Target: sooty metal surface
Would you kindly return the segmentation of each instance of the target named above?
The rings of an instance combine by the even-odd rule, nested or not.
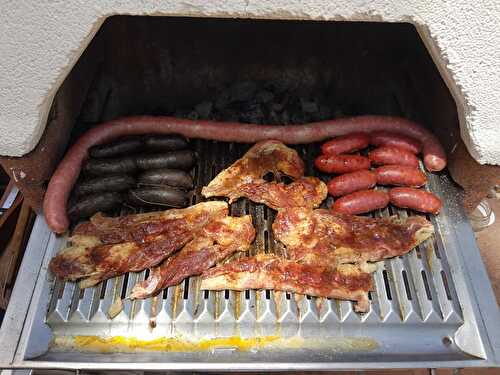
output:
[[[46,265],[66,241],[50,236],[33,298],[38,298],[31,306],[16,356],[17,360],[35,367],[45,367],[162,369],[173,368],[236,369],[283,369],[292,365],[296,368],[319,369],[362,367],[453,367],[493,365],[495,347],[489,341],[463,265],[461,242],[454,229],[465,221],[457,202],[456,190],[446,174],[429,176],[429,189],[440,195],[446,207],[438,217],[428,216],[435,226],[436,234],[407,255],[379,262],[374,277],[375,290],[370,293],[370,310],[364,314],[355,313],[351,302],[266,291],[222,292],[199,291],[200,278],[193,277],[153,298],[124,302],[124,309],[113,319],[108,318],[108,312],[113,303],[127,295],[135,283],[146,278],[147,272],[131,273],[108,280],[93,288],[80,290],[75,283],[56,281],[47,273]],[[238,344],[229,341],[210,347],[210,357],[195,350],[171,346],[169,353],[157,352],[150,346],[141,348],[148,353],[118,354],[86,353],[86,346],[54,345],[80,336],[114,337],[118,336],[143,340],[169,338],[190,343],[222,337],[239,339]],[[201,190],[215,175],[242,155],[251,146],[207,141],[193,141],[199,156],[195,172],[196,189],[192,203],[202,201]],[[246,254],[239,253],[235,257],[265,252],[286,256],[286,249],[274,239],[271,227],[276,212],[264,206],[241,199],[230,208],[231,215],[251,214],[257,234],[255,242]],[[327,176],[317,174],[311,163],[320,148],[317,144],[295,147],[306,162],[306,175],[317,175],[326,181]],[[376,212],[375,216],[397,215],[405,217],[416,213],[391,207]],[[256,338],[271,340],[273,345],[261,347],[247,343]],[[240,337],[248,346],[242,352]]]

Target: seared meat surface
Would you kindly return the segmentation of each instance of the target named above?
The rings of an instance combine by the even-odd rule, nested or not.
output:
[[[210,290],[219,290],[230,289],[234,290],[257,289],[267,289],[305,294],[315,296],[344,299],[356,301],[356,311],[366,311],[369,305],[368,298],[368,292],[373,288],[371,274],[362,271],[358,265],[346,264],[334,268],[329,266],[302,264],[273,255],[260,254],[254,257],[242,258],[234,261],[208,270],[202,276],[201,289]]]
[[[204,227],[191,242],[186,245],[181,251],[164,261],[160,266],[153,268],[148,279],[134,286],[129,298],[133,299],[149,297],[170,286],[178,284],[187,277],[200,274],[237,251],[246,251],[255,238],[255,230],[252,224],[252,219],[250,215],[241,217],[227,217],[213,221]]]
[[[369,263],[404,254],[431,236],[434,230],[432,224],[422,217],[412,217],[400,220],[395,217],[375,219],[344,214],[336,214],[329,210],[296,207],[279,211],[273,224],[274,237],[285,245],[290,259],[261,254],[254,257],[240,259],[209,270],[203,273],[201,288],[211,290],[232,289],[236,290],[251,289],[270,289],[317,296],[351,300],[356,302],[355,310],[364,313],[369,308],[368,293],[373,287],[371,274],[376,268]]]
[[[395,216],[384,218],[373,218],[335,213],[329,210],[319,209],[295,208],[279,211],[273,224],[273,231],[276,238],[286,246],[289,257],[293,260],[310,264],[328,264],[332,266],[348,263],[374,262],[393,257],[403,255],[428,238],[435,232],[432,224],[422,217],[409,217],[405,219],[399,219]]]
[[[314,177],[303,177],[304,165],[297,152],[278,141],[269,140],[257,143],[241,158],[217,175],[202,191],[203,197],[223,196],[228,197],[230,203],[241,197],[245,197],[255,202],[265,204],[274,209],[293,207],[317,207],[326,198],[327,192],[326,184]],[[287,185],[277,182],[266,182],[263,177],[270,172],[278,180],[283,174],[297,181]]]
[[[79,283],[82,288],[92,286],[105,279],[120,275],[129,271],[138,271],[154,266],[192,240],[201,229],[213,222],[228,216],[228,205],[224,202],[206,202],[184,209],[177,209],[148,214],[130,215],[118,218],[106,218],[99,216],[92,221],[84,224],[76,228],[74,236],[69,239],[73,245],[63,250],[51,260],[49,267],[51,271],[56,277],[66,280],[73,280],[84,279]]]

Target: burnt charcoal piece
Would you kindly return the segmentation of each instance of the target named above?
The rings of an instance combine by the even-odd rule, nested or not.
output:
[[[318,112],[319,109],[317,103],[314,101],[310,101],[303,98],[302,97],[300,101],[301,103],[301,107],[303,112],[308,113],[314,113]]]
[[[268,103],[272,101],[273,100],[275,96],[271,91],[264,90],[256,93],[255,98],[256,101],[260,103]]]
[[[227,91],[231,102],[240,102],[247,101],[252,99],[257,89],[257,84],[252,81],[245,81],[236,83],[229,87]]]
[[[195,110],[197,113],[199,118],[202,119],[209,119],[211,114],[212,114],[213,103],[209,101],[204,101],[195,106]]]

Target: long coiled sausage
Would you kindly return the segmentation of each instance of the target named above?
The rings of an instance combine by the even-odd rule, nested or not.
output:
[[[188,137],[233,142],[252,143],[263,140],[276,139],[288,144],[301,144],[315,142],[355,132],[367,133],[384,130],[405,135],[419,140],[423,143],[424,164],[429,171],[441,171],[446,165],[446,155],[437,138],[428,130],[419,124],[403,118],[387,116],[369,116],[349,117],[302,125],[279,126],[243,124],[231,122],[224,123],[211,121],[191,120],[159,116],[132,116],[109,121],[93,128],[83,135],[68,151],[60,163],[49,182],[44,201],[44,213],[48,225],[55,233],[62,233],[68,228],[69,222],[66,211],[66,204],[71,190],[79,175],[82,164],[88,156],[88,149],[94,145],[106,143],[121,136],[153,133],[166,134],[176,133]]]

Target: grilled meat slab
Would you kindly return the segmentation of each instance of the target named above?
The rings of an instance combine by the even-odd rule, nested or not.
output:
[[[160,234],[171,230],[172,223],[183,224],[193,227],[197,227],[212,219],[227,216],[229,211],[227,203],[223,202],[212,201],[210,202],[204,202],[182,209],[171,209],[164,211],[153,212],[115,217],[106,217],[99,213],[93,216],[89,221],[81,223],[74,229],[73,235],[96,236],[104,243],[120,243],[128,241],[136,241],[140,242],[144,241],[147,236]]]
[[[129,297],[130,299],[146,298],[153,295],[170,286],[178,284],[186,278],[190,276],[199,274],[226,258],[237,251],[246,251],[255,238],[255,230],[252,224],[252,219],[250,215],[240,217],[227,217],[211,222],[202,229],[193,240],[186,245],[181,251],[164,261],[160,266],[153,268],[148,279],[135,285]]]
[[[277,215],[272,227],[276,238],[287,247],[287,252],[291,259],[302,263],[315,264],[323,264],[327,263],[333,266],[345,263],[351,263],[374,262],[393,257],[403,255],[428,238],[434,233],[433,225],[422,217],[409,217],[405,219],[399,219],[395,216],[386,218],[372,218],[335,213],[329,210],[319,209],[296,208],[280,211]]]
[[[326,198],[327,192],[326,184],[314,177],[303,178],[304,164],[295,150],[289,148],[279,141],[270,140],[257,143],[241,158],[217,175],[202,191],[203,197],[223,196],[228,197],[230,203],[241,197],[245,197],[255,202],[265,204],[274,209],[302,206],[309,207],[317,207]],[[298,180],[288,185],[276,182],[266,182],[263,177],[270,171],[277,180],[283,174]]]
[[[355,310],[362,312],[367,311],[369,306],[368,293],[373,288],[371,275],[363,270],[358,265],[345,264],[335,268],[318,265],[301,264],[275,255],[260,254],[254,257],[242,258],[208,270],[203,273],[202,278],[201,289],[208,290],[224,290],[267,289],[305,294],[313,296],[335,298],[356,301]]]
[[[118,218],[106,218],[99,216],[91,222],[81,225],[75,231],[75,235],[69,239],[73,245],[63,250],[52,259],[49,265],[50,270],[56,277],[66,280],[76,280],[84,278],[80,283],[81,288],[92,286],[105,279],[120,275],[129,271],[138,271],[155,266],[174,252],[181,248],[194,238],[200,230],[214,221],[228,216],[228,205],[224,202],[204,202],[185,209],[178,209],[148,214],[130,215]]]

